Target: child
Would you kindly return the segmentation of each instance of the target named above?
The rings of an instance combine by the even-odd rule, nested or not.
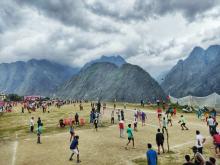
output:
[[[122,119],[119,123],[120,134],[120,138],[123,138],[124,136],[124,121]]]
[[[167,121],[165,117],[163,117],[162,124],[163,124],[162,128],[162,132],[164,135],[164,129],[167,133]]]
[[[187,130],[189,129],[186,127],[186,120],[183,116],[182,114],[181,117],[178,123],[180,123],[183,131],[185,127],[186,131]]]
[[[138,121],[137,115],[135,115],[134,120],[134,131],[137,131],[137,128],[138,123],[137,119]]]
[[[114,109],[111,114],[111,124],[114,124]]]
[[[125,149],[129,149],[127,147],[132,139],[133,149],[134,147],[134,139],[133,132],[131,126],[131,124],[129,124],[127,129],[128,139],[128,143],[126,145]]]
[[[95,118],[94,122],[95,130],[98,131],[98,118]]]
[[[72,121],[71,120],[70,127],[70,131],[69,129],[70,133],[70,141],[71,143],[73,136],[74,138],[74,130],[73,126],[74,122]]]
[[[72,142],[70,146],[70,151],[71,149],[72,153],[69,159],[70,161],[74,160],[72,158],[75,153],[77,156],[77,163],[78,163],[82,162],[79,160],[79,155],[78,142],[79,136],[75,136],[73,141]]]
[[[43,123],[40,123],[39,127],[37,129],[37,138],[38,136],[37,140],[37,144],[41,144],[41,142],[40,137],[42,133],[42,129]]]
[[[170,122],[170,126],[172,126],[172,114],[170,113],[169,112],[167,116],[168,120],[168,124],[167,122],[168,125]]]

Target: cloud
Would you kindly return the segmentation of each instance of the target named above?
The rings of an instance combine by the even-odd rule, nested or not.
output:
[[[139,20],[147,20],[149,19],[163,16],[167,14],[174,14],[178,12],[181,12],[183,16],[189,20],[190,22],[192,21],[205,12],[213,8],[217,5],[219,5],[220,1],[218,0],[195,0],[191,1],[171,0],[168,1],[164,0],[149,0],[147,1],[143,0],[119,1],[115,1],[107,3],[104,1],[100,0],[96,1],[87,5],[88,10],[89,9],[96,14],[103,16],[113,17],[113,18],[124,21]]]
[[[10,62],[20,60],[26,61],[33,58],[40,59],[46,59],[76,67],[81,67],[86,63],[103,55],[119,54],[126,59],[130,63],[139,65],[149,72],[154,76],[165,70],[167,70],[174,66],[179,59],[185,59],[194,46],[200,46],[206,48],[211,44],[219,44],[220,40],[219,34],[220,24],[220,11],[219,0],[212,0],[208,1],[202,0],[187,1],[173,0],[166,1],[152,0],[146,1],[142,0],[114,0],[110,1],[94,0],[11,0],[7,1],[0,1],[0,62]]]

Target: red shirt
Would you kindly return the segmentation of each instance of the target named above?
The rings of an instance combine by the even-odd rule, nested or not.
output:
[[[119,124],[119,128],[122,129],[124,129],[124,125],[121,121]]]
[[[220,144],[220,135],[219,134],[215,134],[213,137],[214,143],[219,144]]]
[[[162,110],[159,108],[158,107],[157,112],[158,114],[162,114]]]

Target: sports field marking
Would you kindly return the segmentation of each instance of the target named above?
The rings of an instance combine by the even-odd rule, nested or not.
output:
[[[14,142],[13,149],[12,163],[12,165],[15,165],[16,159],[16,155],[18,143],[18,136],[16,132],[16,141]]]

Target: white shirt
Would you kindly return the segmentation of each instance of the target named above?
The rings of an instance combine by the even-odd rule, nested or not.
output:
[[[212,118],[208,118],[208,120],[207,121],[209,126],[214,126],[215,124],[214,123],[214,119]]]
[[[203,147],[203,144],[202,143],[204,138],[203,137],[200,133],[199,135],[196,135],[196,147],[199,148]]]
[[[34,120],[32,118],[30,121],[30,126],[34,126]]]

